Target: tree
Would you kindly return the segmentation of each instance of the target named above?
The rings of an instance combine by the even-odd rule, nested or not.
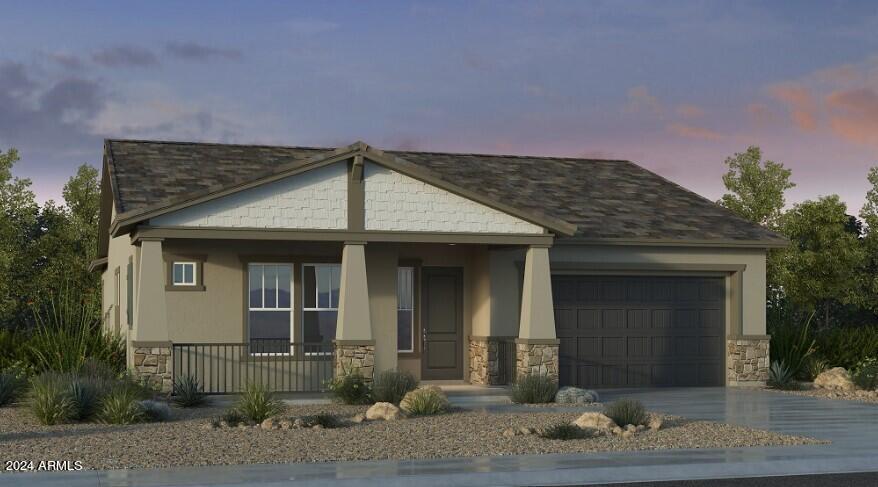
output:
[[[13,177],[12,168],[19,159],[18,151],[12,148],[5,152],[0,151],[0,325],[9,323],[21,307],[25,297],[21,292],[20,281],[28,278],[28,267],[21,262],[23,254],[33,238],[39,210],[34,193],[30,190],[31,180]]]
[[[859,214],[865,226],[864,235],[862,240],[864,253],[864,261],[858,277],[862,286],[863,296],[863,305],[874,312],[878,312],[878,167],[872,167],[867,174],[867,178],[871,185],[866,195],[866,200]]]
[[[728,171],[722,178],[727,191],[718,202],[743,218],[776,230],[785,204],[785,192],[796,185],[790,181],[791,171],[779,163],[769,160],[762,161],[762,153],[758,146],[751,146],[743,153],[738,153],[726,159],[725,163],[728,167]]]
[[[862,262],[864,253],[857,236],[848,229],[849,217],[846,213],[846,207],[836,194],[798,204],[783,216],[780,222],[784,234],[791,238],[791,246],[782,255],[780,283],[787,297],[795,304],[809,310],[822,309],[825,326],[829,325],[832,302],[858,305],[861,300],[860,290],[854,276]]]

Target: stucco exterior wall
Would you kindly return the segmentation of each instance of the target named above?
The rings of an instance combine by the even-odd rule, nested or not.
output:
[[[129,258],[133,258],[134,290],[136,295],[137,260],[136,256],[137,248],[131,244],[129,235],[125,235],[110,239],[108,247],[108,257],[107,267],[102,273],[102,293],[101,314],[105,328],[109,332],[115,332],[115,312],[113,308],[115,300],[115,274],[117,267],[119,271],[119,289],[120,293],[119,300],[120,304],[119,315],[119,331],[127,340],[132,334],[127,321],[128,308],[135,303],[128,303],[127,290],[127,267]]]
[[[158,226],[269,228],[336,229],[347,229],[347,171],[345,163],[337,163],[233,194],[154,218],[149,223]]]
[[[372,163],[365,163],[365,228],[369,230],[408,231],[509,233],[539,234],[543,231],[541,227],[418,180]]]

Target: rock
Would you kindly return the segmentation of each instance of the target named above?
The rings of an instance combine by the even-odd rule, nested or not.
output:
[[[655,431],[660,430],[663,425],[663,420],[661,416],[655,415],[650,415],[647,426],[650,430]]]
[[[303,418],[295,418],[295,419],[292,426],[295,428],[303,428],[307,426],[308,426],[306,422]]]
[[[621,433],[621,437],[624,439],[629,439],[633,437],[634,436],[634,432],[630,430],[626,430]]]
[[[617,436],[622,434],[624,431],[621,427],[617,426],[614,426],[611,430],[612,434],[617,435]]]
[[[637,425],[635,431],[637,432],[641,432],[648,428],[644,425]]]
[[[591,428],[601,430],[608,430],[613,429],[616,425],[612,419],[601,413],[595,412],[585,412],[572,423],[581,428]]]
[[[238,429],[244,430],[249,428],[249,426],[245,424],[240,424],[239,426],[238,424]]]
[[[596,391],[568,386],[566,386],[559,389],[555,397],[555,402],[565,404],[588,404],[598,401],[598,394]]]
[[[509,438],[513,437],[516,435],[515,430],[514,430],[511,428],[506,428],[502,433],[503,436]]]
[[[219,424],[211,421],[212,422],[205,423],[202,427],[203,429],[214,430],[212,429],[217,429],[219,426]]]
[[[266,418],[260,425],[261,428],[265,430],[269,430],[278,429],[279,427],[278,422],[273,418]]]
[[[293,426],[293,421],[289,420],[290,419],[280,420],[279,425],[280,429],[287,430],[291,429]]]
[[[402,414],[399,408],[388,402],[379,402],[372,405],[367,411],[365,415],[366,419],[371,420],[396,420],[401,418]]]
[[[352,417],[351,421],[354,423],[361,423],[365,421],[366,421],[366,415],[362,413],[359,413]]]
[[[312,430],[322,430],[323,428],[323,426],[319,424],[316,424],[311,427]]]
[[[624,430],[630,432],[635,432],[637,428],[635,425],[631,424],[627,424],[626,426],[625,424]]]
[[[850,391],[856,389],[847,370],[842,367],[835,367],[818,375],[814,381],[814,387],[818,388],[843,391]]]
[[[533,429],[529,427],[520,427],[518,431],[520,434],[525,435],[529,435],[534,433]]]

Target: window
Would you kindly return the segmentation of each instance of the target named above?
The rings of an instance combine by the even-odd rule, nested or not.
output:
[[[303,337],[304,343],[323,344],[330,344],[335,337],[340,283],[340,264],[304,264],[303,269]]]
[[[398,267],[397,292],[398,309],[397,312],[397,322],[398,352],[414,352],[414,267]]]
[[[195,274],[196,266],[196,262],[173,262],[173,278],[172,282],[174,286],[196,286],[196,281]]]
[[[292,284],[292,264],[248,264],[249,284],[248,327],[251,353],[261,354],[268,353],[290,353],[292,318],[291,288]]]
[[[120,268],[116,266],[114,277],[114,330],[116,334],[120,334],[121,320],[121,300],[120,277]]]
[[[133,259],[129,257],[126,274],[127,276],[127,294],[126,292],[127,299],[126,303],[127,323],[130,329],[133,325],[133,311],[134,295],[133,288],[134,284],[133,267]]]

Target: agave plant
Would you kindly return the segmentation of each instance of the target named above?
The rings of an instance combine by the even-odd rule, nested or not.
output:
[[[795,387],[794,374],[791,368],[786,365],[784,361],[773,361],[769,368],[768,386],[773,388],[780,389],[790,389]]]

